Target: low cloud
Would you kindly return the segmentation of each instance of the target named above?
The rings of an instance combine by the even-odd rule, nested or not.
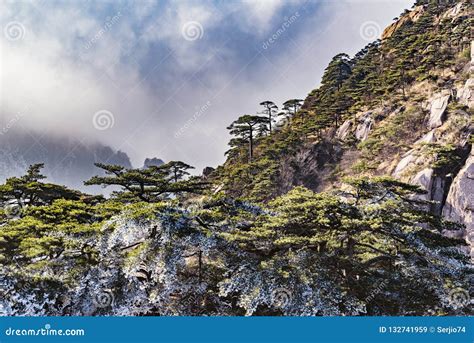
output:
[[[237,116],[257,111],[259,101],[270,100],[280,103],[289,98],[303,97],[316,86],[330,58],[342,50],[353,54],[367,43],[359,33],[362,23],[371,20],[384,27],[413,1],[367,2],[257,1],[220,3],[208,2],[186,2],[168,3],[149,1],[112,3],[97,1],[47,3],[43,1],[29,2],[1,2],[0,19],[3,33],[0,37],[1,128],[20,112],[25,113],[14,122],[23,128],[37,130],[53,135],[68,135],[91,141],[100,141],[128,153],[135,165],[142,165],[145,157],[155,156],[165,160],[178,159],[184,160],[200,168],[222,162],[229,138],[225,128]],[[261,47],[297,11],[298,17],[266,50]],[[7,23],[20,23],[20,39],[12,39],[4,31]],[[187,23],[199,23],[197,36],[187,36],[182,32]],[[99,122],[98,112],[109,121]]]

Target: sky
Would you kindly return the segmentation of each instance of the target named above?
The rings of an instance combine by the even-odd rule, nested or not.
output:
[[[196,170],[221,164],[230,138],[226,127],[241,114],[253,114],[261,110],[259,103],[267,99],[279,104],[291,98],[303,98],[318,85],[323,72],[331,57],[341,52],[353,55],[368,43],[378,38],[386,26],[405,9],[412,6],[414,0],[311,0],[291,1],[271,0],[249,1],[163,1],[51,0],[15,1],[1,0],[0,5],[0,129],[4,133],[14,126],[34,130],[37,134],[73,137],[82,141],[103,143],[128,154],[134,165],[141,166],[145,157],[157,157],[166,161],[181,160],[196,166]]]

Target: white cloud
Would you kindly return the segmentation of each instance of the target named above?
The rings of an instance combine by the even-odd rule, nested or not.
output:
[[[244,15],[242,17],[242,21],[246,27],[251,30],[256,30],[260,34],[266,33],[271,27],[272,20],[273,20],[276,13],[284,6],[285,2],[282,0],[247,0],[242,3],[244,11]]]
[[[212,3],[178,2],[167,5],[153,1],[135,1],[124,7],[117,6],[102,17],[98,15],[106,2],[61,2],[61,7],[41,2],[37,7],[24,2],[0,2],[0,21],[2,29],[7,22],[15,20],[23,24],[26,32],[23,40],[10,41],[2,34],[0,38],[0,71],[1,115],[20,112],[28,105],[29,110],[19,121],[20,125],[38,130],[102,141],[128,152],[136,165],[141,165],[144,158],[155,156],[165,159],[183,159],[200,168],[222,162],[228,138],[225,127],[239,115],[257,111],[259,101],[270,99],[279,102],[294,97],[303,97],[317,84],[322,71],[331,57],[342,50],[352,52],[366,44],[359,36],[359,26],[365,20],[376,20],[383,26],[403,8],[401,3],[381,4],[335,4],[324,2],[323,8],[316,13],[301,12],[297,22],[304,21],[304,31],[292,39],[291,48],[280,49],[278,44],[284,44],[291,36],[292,27],[262,56],[239,58],[240,50],[252,50],[247,45],[233,51],[229,45],[215,46],[210,33],[225,35],[243,31],[264,39],[279,25],[277,17],[294,14],[294,7],[284,13],[284,1],[268,1],[228,2],[217,8]],[[115,127],[102,131],[94,129],[92,118],[96,112],[103,109],[114,113]],[[182,37],[182,26],[189,21],[199,21],[204,31],[201,39],[190,41]],[[173,134],[202,106],[210,100],[212,105],[176,140]],[[208,60],[204,74],[187,79]],[[238,16],[235,26],[222,31],[232,16]],[[105,26],[118,12],[122,13],[108,30]],[[163,58],[168,62],[164,70]]]

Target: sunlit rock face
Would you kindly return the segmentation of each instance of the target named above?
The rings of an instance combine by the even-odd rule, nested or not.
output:
[[[464,86],[458,90],[457,94],[458,102],[470,108],[474,108],[474,79],[470,78],[466,82]]]
[[[356,138],[361,141],[363,141],[367,139],[370,132],[372,128],[373,123],[372,112],[367,112],[361,116],[359,120],[359,124],[356,129],[355,134]]]
[[[353,125],[352,120],[347,120],[337,129],[336,133],[336,137],[339,139],[344,140],[348,135]]]
[[[416,22],[421,16],[424,12],[424,6],[421,5],[416,7],[411,11],[404,15],[399,19],[395,22],[390,25],[383,31],[382,36],[381,35],[382,40],[387,39],[393,35],[396,30],[397,30],[409,22]]]
[[[463,235],[470,244],[471,250],[471,256],[474,256],[474,155],[472,151],[464,166],[455,178],[451,187],[443,210],[443,214],[445,218],[454,221],[465,224],[466,227]]]
[[[445,112],[449,102],[451,95],[449,94],[442,93],[434,96],[430,101],[430,114],[427,126],[428,126],[428,129],[433,129],[441,126],[445,119]]]

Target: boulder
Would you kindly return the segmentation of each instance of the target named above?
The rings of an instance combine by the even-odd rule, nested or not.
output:
[[[431,130],[421,138],[414,143],[415,145],[420,144],[434,143],[436,142],[435,131],[437,130]]]
[[[462,235],[470,244],[471,256],[474,256],[474,243],[472,239],[474,236],[474,155],[471,150],[471,154],[466,161],[465,164],[454,179],[449,191],[442,213],[445,218],[465,225],[466,227]]]
[[[421,186],[421,187],[427,191],[427,193],[425,194],[418,195],[417,198],[423,200],[431,200],[432,198],[432,190],[434,179],[434,170],[430,168],[425,168],[416,174],[411,181],[412,184]]]
[[[367,112],[363,114],[359,120],[359,123],[356,129],[355,134],[356,138],[361,141],[362,141],[366,140],[371,130],[373,123],[372,112]]]
[[[393,176],[400,178],[405,170],[416,161],[416,158],[413,153],[413,150],[410,150],[400,161],[397,165],[393,173]]]
[[[350,132],[351,129],[353,124],[352,121],[353,120],[347,120],[337,129],[336,133],[336,137],[339,139],[344,140]]]
[[[433,168],[425,168],[419,172],[411,179],[410,184],[418,185],[426,191],[426,193],[415,196],[415,199],[428,201],[432,201],[433,203],[427,206],[426,210],[428,210],[432,213],[436,215],[441,215],[442,211],[442,204],[444,199],[446,182],[445,178],[440,176],[435,175]]]
[[[442,93],[436,95],[431,99],[430,104],[430,115],[427,127],[430,129],[433,129],[441,126],[445,119],[445,113],[451,94]]]
[[[463,105],[470,107],[468,108],[473,108],[474,106],[474,79],[470,78],[466,82],[464,86],[458,90],[457,95],[457,101]]]

